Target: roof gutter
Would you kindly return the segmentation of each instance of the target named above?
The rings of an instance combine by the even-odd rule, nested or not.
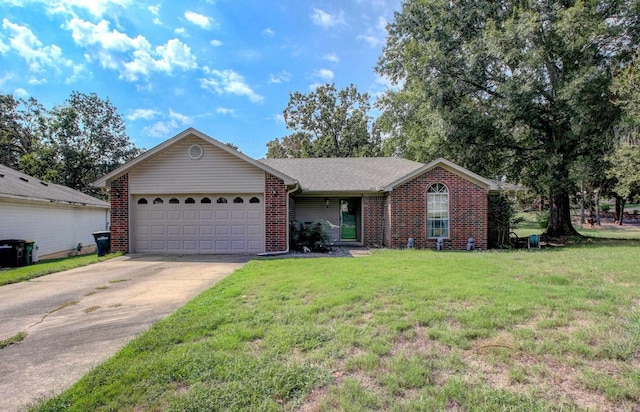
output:
[[[27,196],[12,195],[2,193],[4,194],[0,194],[0,198],[4,198],[25,201],[45,203],[49,204],[52,203],[63,205],[79,206],[83,206],[96,208],[103,209],[110,209],[110,205],[101,205],[87,202],[75,201],[70,201],[54,199],[46,198],[39,198]]]
[[[295,191],[297,191],[300,185],[296,182],[294,187],[292,189],[287,191],[286,196],[286,223],[288,228],[286,232],[287,237],[286,238],[286,248],[284,251],[264,252],[257,255],[262,257],[280,255],[289,253],[290,247],[289,224],[289,195]]]

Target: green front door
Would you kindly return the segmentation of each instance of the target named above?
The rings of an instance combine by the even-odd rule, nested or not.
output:
[[[341,240],[350,241],[357,241],[357,220],[356,216],[357,210],[357,202],[351,200],[347,200],[343,199],[340,201],[341,213]]]

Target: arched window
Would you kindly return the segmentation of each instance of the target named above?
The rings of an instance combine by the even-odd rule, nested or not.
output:
[[[159,198],[155,198],[153,202],[153,204],[163,204],[163,199]]]
[[[221,197],[216,200],[216,203],[220,204],[227,203],[227,199],[223,197]]]
[[[428,238],[449,238],[449,193],[448,188],[443,184],[437,183],[430,186],[427,193],[427,222]]]
[[[138,200],[137,203],[138,204],[148,204],[148,201],[144,198],[142,198]]]
[[[244,200],[240,197],[236,197],[235,199],[234,197],[233,203],[237,203],[236,204],[240,203],[244,203]]]
[[[179,200],[176,198],[171,198],[169,201],[170,204],[179,204]]]
[[[189,197],[186,199],[185,200],[185,204],[195,204],[195,200],[193,198]]]
[[[260,200],[256,197],[252,197],[249,202],[250,203],[254,204],[259,203],[260,203]]]
[[[209,204],[211,203],[211,199],[207,197],[205,197],[201,199],[200,203],[203,204]]]

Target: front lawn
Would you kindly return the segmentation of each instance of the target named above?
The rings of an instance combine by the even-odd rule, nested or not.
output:
[[[0,286],[8,284],[16,283],[57,272],[68,270],[98,262],[122,255],[122,253],[118,252],[99,257],[95,254],[91,254],[71,257],[62,258],[43,261],[27,266],[14,268],[0,269]]]
[[[591,245],[559,248],[551,250],[490,252],[376,251],[370,257],[353,258],[278,259],[253,261],[192,301],[136,340],[61,395],[32,409],[36,411],[78,410],[259,411],[362,411],[369,410],[422,411],[629,410],[640,401],[640,287],[638,242],[596,242]]]

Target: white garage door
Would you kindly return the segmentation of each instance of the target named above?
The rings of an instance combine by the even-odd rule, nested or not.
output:
[[[264,215],[263,194],[243,194],[217,195],[147,195],[134,197],[134,252],[149,253],[259,253],[264,251]]]

